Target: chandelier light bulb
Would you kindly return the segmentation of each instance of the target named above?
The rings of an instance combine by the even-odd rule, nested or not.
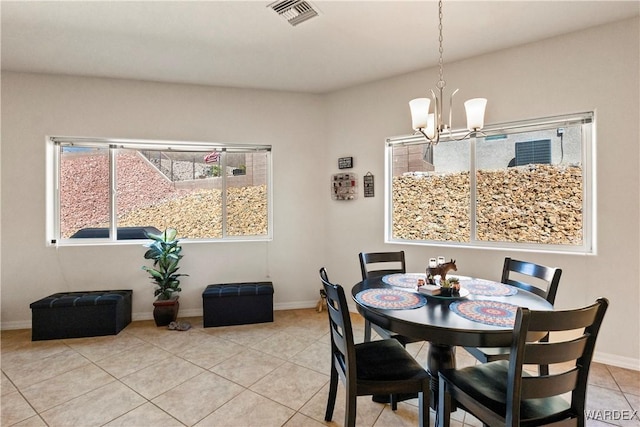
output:
[[[484,118],[487,101],[487,99],[483,98],[476,98],[467,100],[464,104],[467,118],[467,129],[471,131],[476,131],[481,130],[484,126]]]
[[[428,98],[416,98],[409,102],[412,118],[412,129],[417,130],[427,128],[429,112],[430,104],[431,100]]]

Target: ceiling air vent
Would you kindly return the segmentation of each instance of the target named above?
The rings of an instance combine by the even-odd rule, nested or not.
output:
[[[281,16],[285,18],[293,27],[316,16],[318,16],[318,12],[309,2],[302,0],[284,0],[282,1],[274,2],[267,6],[271,8]]]

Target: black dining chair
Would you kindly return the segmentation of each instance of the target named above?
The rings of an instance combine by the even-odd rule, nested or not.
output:
[[[559,283],[562,272],[560,268],[549,267],[529,262],[521,261],[506,257],[504,262],[501,282],[533,293],[545,299],[552,305],[554,304]],[[509,358],[509,348],[489,347],[482,348],[474,347],[465,347],[465,350],[481,362],[485,363],[497,360],[505,360]],[[530,283],[522,282],[520,277],[515,277],[510,273],[516,273],[523,276],[539,279],[540,287]],[[548,366],[540,365],[540,373],[544,374],[548,373]],[[545,343],[550,337],[546,336],[540,340]]]
[[[406,267],[404,250],[396,252],[391,252],[359,253],[360,267],[361,265],[362,281],[372,277],[378,277],[390,274],[401,273],[406,273]],[[399,341],[404,347],[407,343],[422,341],[424,340],[420,339],[401,335],[385,329],[378,325],[372,323],[365,318],[364,333],[364,341],[367,342],[371,341],[371,333],[372,329],[383,339],[393,338]]]
[[[606,298],[599,298],[593,305],[578,309],[558,311],[532,311],[526,308],[519,308],[516,315],[509,360],[501,360],[459,369],[440,370],[439,378],[438,427],[448,427],[452,404],[463,409],[482,421],[485,426],[538,426],[552,424],[556,426],[585,426],[585,405],[589,371],[599,330],[609,303]],[[551,331],[572,331],[550,342],[527,341],[527,333],[547,333]],[[522,367],[526,365],[555,364],[551,375],[537,375],[526,372]],[[570,394],[570,402],[563,397],[564,393]]]
[[[330,283],[325,268],[320,268],[320,275],[326,295],[331,339],[331,362],[330,385],[325,417],[325,421],[332,421],[339,378],[343,381],[346,391],[345,426],[355,426],[357,396],[370,395],[395,395],[405,393],[418,393],[419,403],[419,426],[429,427],[430,376],[397,340],[390,339],[354,344],[351,320],[344,291],[341,285]]]

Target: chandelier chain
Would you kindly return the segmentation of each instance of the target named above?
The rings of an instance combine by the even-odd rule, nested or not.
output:
[[[448,133],[449,139],[459,141],[473,135],[484,135],[481,131],[484,125],[484,116],[487,100],[483,98],[476,98],[465,102],[465,108],[467,115],[467,127],[469,132],[460,139],[456,139],[451,136],[453,98],[459,89],[454,90],[449,97],[448,110],[448,121],[446,121],[444,98],[444,91],[446,84],[443,74],[443,0],[438,0],[438,6],[439,58],[438,64],[439,70],[439,80],[436,85],[436,91],[431,89],[431,98],[416,98],[409,103],[411,108],[413,129],[423,135],[430,147],[438,144],[442,133]],[[430,112],[430,105],[433,105],[433,113]],[[430,155],[429,162],[433,164],[433,159]]]
[[[443,17],[442,6],[442,0],[439,0],[439,27],[438,25],[439,32],[439,81],[437,87],[440,89],[445,88],[446,84],[443,77],[443,35],[442,28],[443,30],[442,21]]]

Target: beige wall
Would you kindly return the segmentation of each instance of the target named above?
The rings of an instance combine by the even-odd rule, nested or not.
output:
[[[563,274],[556,302],[559,307],[574,307],[592,302],[599,296],[606,296],[611,302],[598,343],[597,354],[601,361],[640,369],[640,284],[639,187],[640,145],[639,31],[638,18],[459,62],[445,64],[445,78],[451,90],[460,87],[453,127],[465,127],[463,103],[465,99],[481,96],[488,98],[486,123],[491,123],[595,110],[597,125],[597,230],[598,252],[596,256],[566,255],[474,249],[458,249],[405,245],[384,245],[384,199],[383,194],[385,137],[411,134],[408,100],[421,96],[438,80],[437,69],[431,69],[392,78],[334,93],[328,98],[329,130],[326,174],[333,173],[338,156],[354,156],[355,171],[360,177],[370,171],[375,176],[376,198],[361,198],[356,202],[331,202],[326,215],[327,239],[326,266],[332,279],[345,284],[355,283],[360,275],[355,253],[386,249],[406,251],[409,271],[423,271],[429,257],[440,255],[457,259],[458,273],[495,279],[499,279],[504,256],[513,256],[563,268]],[[620,283],[611,283],[621,277]]]
[[[29,303],[49,294],[63,290],[134,289],[133,308],[134,318],[150,318],[153,298],[152,286],[141,267],[144,263],[142,243],[113,246],[45,247],[45,135],[112,137],[267,144],[273,145],[274,189],[274,239],[270,242],[238,243],[185,243],[182,271],[191,275],[184,279],[181,297],[181,315],[199,315],[202,311],[201,294],[207,284],[243,281],[272,280],[275,287],[275,303],[281,308],[315,304],[317,293],[317,264],[323,252],[324,233],[322,211],[329,193],[326,178],[317,165],[325,163],[324,106],[321,97],[315,95],[154,83],[134,81],[7,73],[2,75],[2,328],[30,326]]]
[[[273,144],[274,186],[274,241],[267,243],[186,243],[183,270],[189,273],[181,297],[182,315],[201,314],[201,293],[207,283],[271,279],[274,283],[276,308],[312,306],[317,298],[319,266],[326,266],[332,279],[348,286],[359,280],[357,252],[383,249],[406,250],[409,270],[421,272],[428,258],[436,254],[457,259],[460,273],[498,279],[504,256],[511,255],[562,267],[564,271],[557,300],[559,308],[587,304],[602,294],[612,300],[596,350],[600,361],[638,369],[640,364],[639,185],[639,19],[634,19],[446,65],[445,76],[451,88],[460,87],[459,100],[485,95],[489,99],[487,123],[591,110],[597,113],[598,254],[594,256],[543,254],[384,244],[384,138],[409,133],[408,100],[421,95],[437,80],[437,70],[429,69],[320,96],[290,93],[102,79],[7,73],[2,75],[2,243],[2,329],[30,326],[29,303],[54,291],[129,287],[134,290],[134,318],[150,318],[153,295],[142,266],[142,247],[138,244],[99,247],[45,248],[45,135],[61,135]],[[354,156],[354,171],[360,178],[369,171],[375,175],[375,197],[348,202],[331,201],[329,176],[337,171],[337,158]],[[464,124],[460,104],[454,122]],[[613,286],[610,277],[625,278]]]

